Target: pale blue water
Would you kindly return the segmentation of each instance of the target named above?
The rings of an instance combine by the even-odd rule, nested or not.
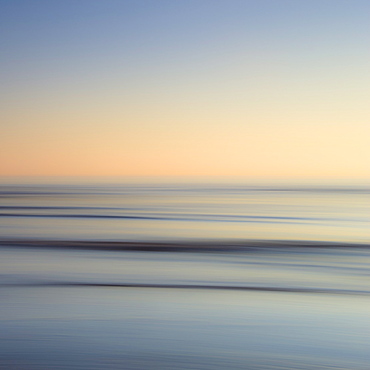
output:
[[[366,243],[370,241],[370,189],[363,187],[292,187],[233,185],[146,184],[130,185],[110,184],[84,185],[52,185],[4,185],[0,187],[0,238],[16,237],[73,240],[148,240],[231,240],[259,239],[268,240],[300,240]]]
[[[177,185],[72,185],[2,186],[0,196],[0,369],[242,369],[368,369],[370,365],[370,304],[369,191],[365,188],[278,188],[274,187]],[[158,248],[164,242],[167,248]]]

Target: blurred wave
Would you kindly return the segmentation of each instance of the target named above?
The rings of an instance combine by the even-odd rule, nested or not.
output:
[[[370,359],[368,348],[370,279],[370,190],[364,187],[267,186],[164,184],[64,184],[3,185],[0,192],[0,368],[9,369],[213,369],[367,369]]]
[[[29,283],[5,284],[1,284],[0,287],[10,287],[8,286],[17,287],[33,287],[80,287],[84,288],[89,287],[95,287],[102,288],[100,287],[117,288],[141,288],[164,289],[173,289],[218,290],[248,291],[263,292],[274,292],[297,293],[329,294],[354,295],[370,295],[370,290],[356,290],[334,289],[310,288],[299,288],[277,287],[264,287],[248,286],[226,285],[204,285],[196,284],[192,285],[174,284],[160,284],[118,283],[98,283],[76,282],[27,282]]]
[[[0,188],[0,238],[18,235],[25,237],[76,240],[124,240],[128,241],[234,239],[305,240],[365,243],[370,241],[369,223],[370,191],[367,187],[295,187],[220,185],[147,184],[129,185],[106,184],[96,185],[16,185],[12,186],[2,184]]]

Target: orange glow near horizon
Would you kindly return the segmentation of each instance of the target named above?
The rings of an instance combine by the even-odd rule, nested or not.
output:
[[[162,1],[159,8],[166,8],[171,14],[122,2],[94,3],[97,8],[89,8],[91,2],[83,2],[74,24],[66,13],[52,13],[45,7],[45,20],[30,18],[28,27],[23,21],[30,10],[19,6],[9,15],[7,43],[7,69],[0,112],[0,176],[215,176],[257,178],[370,178],[370,133],[368,101],[370,81],[368,72],[369,50],[363,40],[364,30],[354,26],[368,27],[359,10],[356,19],[349,19],[345,4],[333,15],[332,8],[314,0],[313,5],[296,4],[291,8],[275,9],[274,2],[269,2],[272,12],[257,2],[228,3],[226,12],[222,3],[199,9],[193,5],[179,4],[170,9]],[[210,23],[204,24],[197,15],[202,11]],[[319,6],[323,15],[318,18],[316,11],[307,12],[306,6],[314,11]],[[124,17],[131,14],[132,20],[121,21],[120,14]],[[90,9],[91,18],[85,16],[86,9]]]
[[[203,125],[188,127],[174,125],[160,128],[148,125],[147,130],[140,128],[125,129],[118,127],[109,131],[98,125],[85,130],[78,128],[38,130],[9,133],[8,140],[4,140],[1,150],[3,154],[0,166],[0,174],[7,176],[66,176],[70,175],[103,176],[238,176],[256,178],[263,177],[281,178],[288,177],[309,178],[313,177],[334,178],[346,177],[357,178],[366,177],[370,172],[368,161],[368,138],[370,134],[369,126],[354,131],[344,125],[335,127],[306,125],[232,125]]]

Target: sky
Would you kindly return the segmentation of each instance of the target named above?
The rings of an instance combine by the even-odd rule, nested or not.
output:
[[[370,179],[370,21],[370,2],[365,0],[41,0],[0,0],[0,97],[0,176],[209,176],[283,179],[287,178]]]

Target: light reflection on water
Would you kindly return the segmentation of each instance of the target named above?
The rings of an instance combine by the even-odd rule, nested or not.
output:
[[[2,184],[0,188],[0,216],[1,220],[0,237],[34,237],[54,239],[127,240],[257,239],[282,240],[302,240],[368,242],[370,238],[368,227],[369,221],[370,192],[368,188],[351,187],[344,188],[264,187],[238,186],[143,185],[139,186],[120,185],[89,186],[77,185],[63,186],[59,185],[39,186],[34,185],[12,186]]]
[[[182,369],[243,369],[305,369],[329,367],[335,369],[365,369],[369,362],[368,342],[370,326],[369,313],[362,307],[369,304],[367,298],[358,297],[350,301],[340,296],[307,296],[300,294],[255,292],[243,293],[224,291],[192,291],[137,289],[94,288],[90,289],[68,288],[29,288],[12,289],[7,299],[8,303],[15,305],[21,302],[28,308],[19,311],[13,318],[2,322],[1,347],[1,357],[4,365],[23,366],[27,368],[66,368],[159,369],[163,368]]]
[[[14,186],[2,185],[0,193],[0,369],[159,369],[368,369],[370,362],[368,343],[370,335],[370,290],[369,207],[368,189],[278,188],[175,186],[76,186]]]
[[[366,249],[324,249],[292,251],[265,250],[235,254],[201,253],[121,252],[54,250],[3,247],[0,251],[1,282],[0,287],[0,358],[3,368],[32,369],[218,369],[323,369],[365,369],[370,362],[368,343],[370,332],[370,294],[369,283],[370,252]],[[252,290],[228,290],[233,286],[280,287],[280,291]],[[290,287],[305,288],[308,291],[289,291]],[[199,284],[218,289],[196,289]],[[132,283],[131,288],[121,284]],[[180,288],[186,282],[186,289]]]

